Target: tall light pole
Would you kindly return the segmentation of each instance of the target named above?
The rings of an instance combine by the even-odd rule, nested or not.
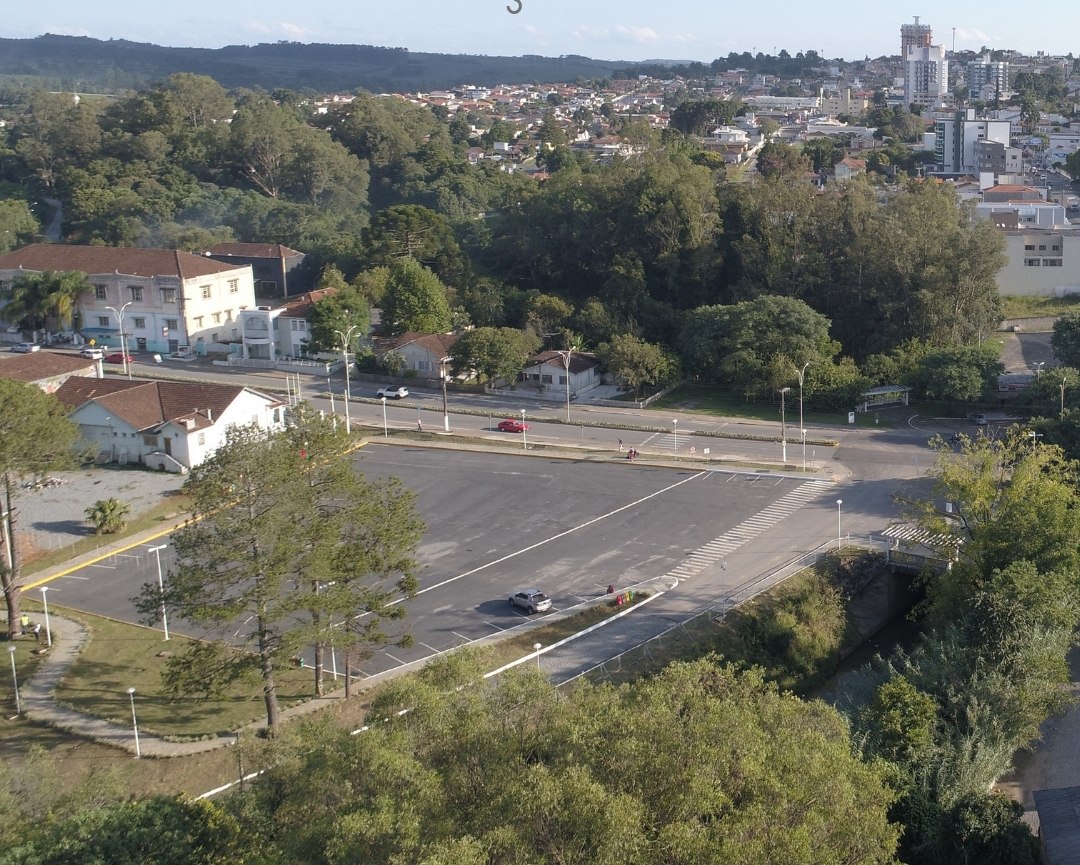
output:
[[[1041,371],[1043,366],[1045,365],[1045,361],[1032,363],[1035,370],[1036,378],[1039,379],[1041,375]]]
[[[837,551],[841,550],[841,511],[842,499],[837,499],[836,502],[838,509],[838,523],[837,546]]]
[[[557,350],[564,361],[566,376],[565,374],[566,418],[569,423],[571,420],[570,394],[570,365],[573,349]]]
[[[21,716],[21,699],[18,685],[17,674],[15,659],[16,646],[10,645],[8,649],[11,661],[16,707],[16,714]]]
[[[779,390],[781,397],[782,440],[782,463],[786,466],[787,461],[786,440],[786,417],[785,413],[786,401],[786,393],[790,391],[791,387],[785,387]]]
[[[1060,412],[1059,419],[1063,420],[1064,416],[1064,401],[1065,389],[1067,381],[1067,377],[1063,376],[1060,387],[1061,396],[1060,407]]]
[[[673,427],[673,451],[677,456],[677,427],[678,421],[677,417],[672,419]]]
[[[113,312],[118,321],[121,343],[121,352],[124,372],[130,381],[132,377],[127,358],[124,325],[124,314],[127,307],[131,305],[134,301],[129,301],[122,305],[119,310],[111,306],[104,307]]]
[[[157,574],[159,586],[160,609],[165,641],[170,640],[167,622],[164,590],[161,564],[160,557],[160,551],[167,548],[167,543],[149,548],[149,552],[155,553],[157,564]]]
[[[526,430],[525,417],[526,411],[523,407],[520,411],[521,415],[521,422],[523,441],[523,449],[527,451],[527,445]]]
[[[47,603],[47,592],[49,588],[48,586],[41,586],[40,589],[42,596],[42,600],[44,613],[47,647],[51,649],[51,631],[49,615]]]
[[[537,668],[538,672],[541,672],[540,657],[539,652],[542,646],[541,643],[538,642],[533,644],[533,649],[536,654]]]
[[[443,412],[444,432],[449,433],[450,429],[448,410],[447,387],[447,381],[448,375],[446,367],[446,361],[444,357],[442,364],[441,376],[442,382],[443,404]]]
[[[804,473],[806,469],[805,449],[806,439],[806,431],[803,418],[803,399],[804,377],[810,362],[806,362],[798,373],[799,379],[799,424],[801,433],[802,451],[802,464]]]
[[[135,748],[136,752],[134,757],[141,758],[141,750],[137,722],[136,712],[134,700],[135,688],[130,686],[127,690],[130,701],[133,725]]]
[[[350,378],[350,365],[348,351],[353,332],[359,327],[354,324],[343,333],[339,330],[334,331],[341,339],[342,352],[345,371],[345,411],[346,431],[347,435],[351,433],[350,404],[351,395]]]

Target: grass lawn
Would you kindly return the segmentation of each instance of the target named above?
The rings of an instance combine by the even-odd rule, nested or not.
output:
[[[690,383],[679,386],[668,395],[650,405],[649,409],[678,410],[689,410],[712,416],[756,419],[780,423],[780,402],[750,402],[722,386]],[[823,412],[808,410],[804,407],[804,420],[808,423],[840,425],[848,425],[847,412]],[[798,438],[798,393],[788,394],[786,417],[789,429],[794,431],[794,438]],[[857,413],[855,427],[875,427],[875,413],[871,412]],[[892,425],[887,418],[881,418],[877,425]]]
[[[73,613],[60,607],[49,607],[58,614],[78,620],[88,627],[90,637],[79,658],[64,678],[56,694],[57,700],[87,714],[112,720],[125,725],[129,720],[130,704],[126,690],[135,687],[140,728],[148,734],[169,737],[201,737],[229,733],[265,717],[260,684],[254,680],[234,685],[223,698],[203,701],[196,699],[169,700],[162,694],[161,677],[167,658],[162,653],[180,653],[192,641],[176,634],[165,644],[160,630],[144,628],[81,612]],[[279,699],[283,708],[308,699],[313,694],[313,674],[311,670],[288,669],[277,676]]]
[[[1002,311],[1005,318],[1045,317],[1062,315],[1067,313],[1080,311],[1080,296],[1073,295],[1067,297],[1025,296],[1006,296],[1002,298]]]

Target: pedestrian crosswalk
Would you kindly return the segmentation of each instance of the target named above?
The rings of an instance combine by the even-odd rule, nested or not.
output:
[[[736,550],[778,524],[784,519],[832,487],[831,481],[812,480],[803,483],[762,510],[725,533],[696,550],[667,575],[681,580],[691,578],[711,567],[726,568],[725,558]]]
[[[955,543],[958,539],[952,536],[931,531],[912,524],[893,524],[880,533],[884,537],[902,541],[910,545],[920,544],[933,548],[945,546],[951,543]]]
[[[644,440],[639,447],[643,448],[647,446],[650,451],[666,452],[686,452],[693,444],[693,430],[684,430],[680,428],[677,433],[655,433]]]

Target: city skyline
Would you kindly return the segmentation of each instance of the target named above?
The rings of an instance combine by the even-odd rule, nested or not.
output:
[[[853,60],[900,54],[900,25],[912,23],[916,15],[933,30],[933,42],[955,50],[1012,49],[1027,54],[1080,52],[1073,35],[1080,30],[1080,7],[1065,0],[1047,0],[1037,15],[956,0],[913,12],[889,7],[826,14],[808,4],[777,0],[765,16],[734,16],[695,0],[676,0],[663,4],[632,0],[617,4],[584,4],[567,0],[520,0],[521,13],[511,14],[506,10],[519,7],[519,0],[460,0],[398,7],[326,0],[299,7],[274,0],[243,0],[229,5],[192,0],[181,6],[143,7],[135,17],[127,4],[106,3],[92,6],[65,0],[42,7],[24,3],[7,12],[0,34],[10,38],[30,38],[47,33],[148,42],[165,46],[215,48],[230,45],[285,41],[357,44],[405,48],[417,52],[519,56],[580,54],[598,59],[638,61],[650,59],[710,61],[733,52],[796,53],[813,49],[829,58]]]

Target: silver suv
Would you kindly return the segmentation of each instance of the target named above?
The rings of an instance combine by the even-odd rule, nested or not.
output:
[[[378,389],[377,394],[377,398],[400,399],[408,397],[409,392],[406,386],[385,386]]]
[[[552,601],[546,594],[535,588],[521,590],[509,595],[509,602],[511,606],[522,608],[530,613],[545,612],[551,609]]]

